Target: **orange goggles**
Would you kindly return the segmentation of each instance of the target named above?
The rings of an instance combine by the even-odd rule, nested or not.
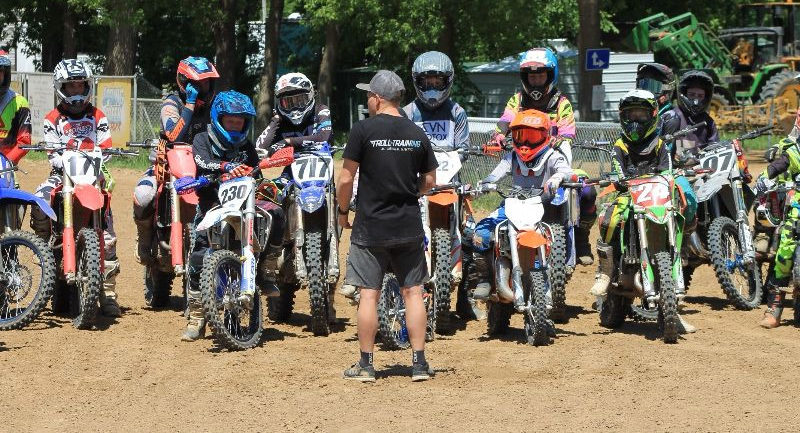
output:
[[[550,137],[549,131],[543,129],[533,128],[518,128],[513,130],[512,131],[512,140],[518,145],[525,145],[535,147],[545,143]]]

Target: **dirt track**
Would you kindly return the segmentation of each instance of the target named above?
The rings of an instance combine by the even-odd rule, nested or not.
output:
[[[0,387],[5,390],[0,405],[0,431],[16,432],[247,431],[397,432],[442,431],[488,432],[555,431],[762,431],[795,430],[800,423],[795,404],[800,397],[796,383],[800,367],[800,332],[785,319],[782,327],[768,332],[756,326],[762,311],[739,312],[729,306],[708,266],[696,272],[683,313],[700,331],[681,339],[677,345],[662,344],[655,324],[627,323],[615,332],[601,328],[588,291],[594,269],[579,268],[568,287],[569,323],[559,326],[552,346],[536,348],[524,344],[520,315],[513,317],[511,333],[503,340],[486,339],[484,322],[461,323],[455,335],[442,337],[428,346],[428,358],[437,371],[436,379],[425,383],[410,383],[410,352],[376,352],[377,384],[367,385],[342,381],[341,372],[357,358],[355,309],[336,298],[340,325],[329,338],[313,337],[308,328],[307,292],[299,292],[294,318],[289,325],[268,324],[263,345],[243,353],[217,352],[209,338],[189,345],[178,340],[185,322],[178,311],[151,311],[143,307],[141,267],[132,260],[135,231],[131,218],[129,197],[139,172],[116,170],[118,185],[113,202],[122,268],[118,288],[125,315],[116,321],[102,321],[100,330],[76,331],[67,319],[46,313],[27,330],[0,333]],[[24,162],[21,187],[31,191],[46,174],[46,162]],[[172,300],[178,304],[177,285]]]

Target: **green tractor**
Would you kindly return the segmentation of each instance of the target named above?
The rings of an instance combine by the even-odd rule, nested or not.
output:
[[[710,110],[713,115],[721,114],[724,107],[731,105],[752,105],[776,103],[777,117],[781,125],[788,126],[793,122],[794,112],[800,103],[800,83],[795,79],[799,63],[800,43],[794,35],[800,36],[800,27],[796,30],[795,11],[800,2],[745,4],[742,8],[744,27],[723,30],[717,35],[690,12],[671,18],[661,13],[639,20],[627,41],[639,52],[653,51],[657,60],[678,70],[701,69],[710,74],[715,82],[715,91]]]

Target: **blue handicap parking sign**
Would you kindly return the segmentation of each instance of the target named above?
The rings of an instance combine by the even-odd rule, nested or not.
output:
[[[585,70],[597,70],[608,69],[610,61],[610,49],[587,49],[586,54],[586,59]]]

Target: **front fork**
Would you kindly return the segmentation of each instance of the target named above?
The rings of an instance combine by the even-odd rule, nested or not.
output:
[[[740,179],[733,180],[733,192],[737,214],[736,221],[738,229],[738,233],[742,247],[743,255],[743,261],[745,265],[750,265],[755,259],[756,254],[753,242],[753,235],[749,223],[747,208],[744,202],[744,198],[742,190],[742,183]]]
[[[256,282],[256,261],[253,249],[253,240],[255,213],[255,194],[251,193],[248,198],[244,212],[244,217],[242,220],[241,234],[242,266],[242,277],[240,283],[240,293],[245,294],[254,294]],[[175,256],[173,251],[173,257]]]
[[[176,178],[170,174],[170,182],[164,187],[168,188],[170,196],[171,217],[170,234],[170,245],[171,263],[176,275],[181,275],[185,272],[184,263],[184,255],[183,246],[184,240],[183,225],[181,219],[181,200],[174,186]]]

